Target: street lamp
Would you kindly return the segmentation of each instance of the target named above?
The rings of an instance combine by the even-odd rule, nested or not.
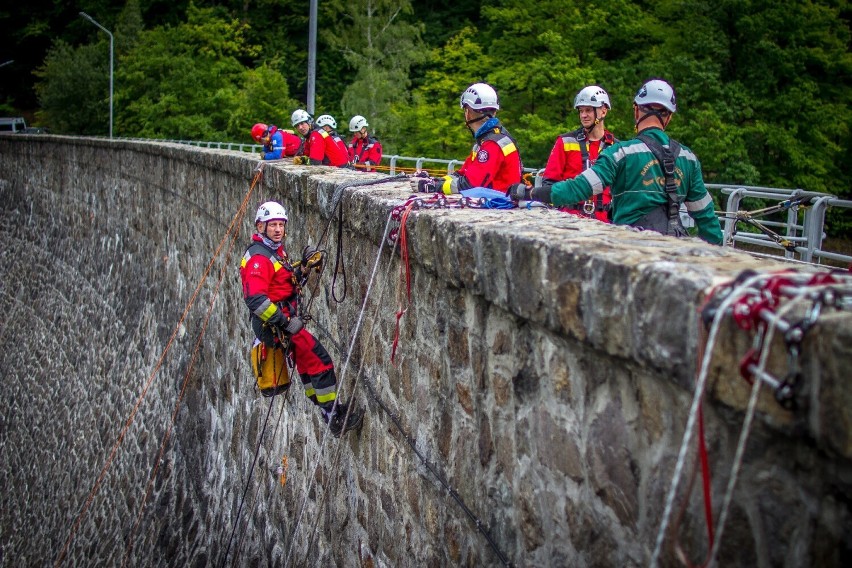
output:
[[[317,25],[317,0],[310,0],[309,11],[309,35],[308,58],[307,97],[307,111],[312,117],[314,113],[315,93],[316,67],[316,47]]]
[[[79,12],[80,16],[86,19],[109,35],[110,41],[110,107],[109,130],[109,135],[112,140],[113,136],[113,53],[114,41],[113,34],[90,16],[84,12]]]
[[[15,60],[8,60],[8,61],[1,63],[0,62],[0,67],[2,67],[8,65],[15,62],[13,61]]]

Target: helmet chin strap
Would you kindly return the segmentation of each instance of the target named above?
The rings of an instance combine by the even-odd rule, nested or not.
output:
[[[465,125],[475,138],[476,131],[471,127],[471,124],[477,122],[493,118],[493,115],[489,113],[483,113],[476,117],[465,121]]]

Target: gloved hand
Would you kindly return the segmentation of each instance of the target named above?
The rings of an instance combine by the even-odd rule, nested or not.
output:
[[[411,189],[413,192],[424,193],[435,193],[440,191],[440,185],[442,180],[437,180],[427,177],[426,178],[420,177],[412,177],[410,180]]]
[[[531,198],[532,187],[528,186],[523,183],[517,183],[511,185],[507,193],[508,196],[515,201],[530,200]]]
[[[296,165],[305,165],[309,163],[309,157],[307,156],[301,155],[303,156],[295,156],[292,162]]]
[[[308,245],[303,250],[301,261],[301,266],[305,272],[309,271],[312,267],[319,271],[324,261],[324,252],[317,250],[314,246]]]
[[[283,331],[287,334],[292,336],[299,332],[304,326],[303,322],[301,318],[297,316],[292,316],[289,320],[287,324],[283,327]]]

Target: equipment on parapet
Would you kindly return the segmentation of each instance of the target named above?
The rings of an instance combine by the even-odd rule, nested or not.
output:
[[[809,399],[802,391],[807,385],[802,363],[804,341],[809,331],[819,324],[819,318],[827,309],[840,310],[852,308],[852,274],[847,270],[813,273],[803,273],[789,270],[761,275],[748,269],[732,281],[712,290],[700,312],[703,332],[707,332],[707,339],[700,347],[700,365],[691,407],[650,564],[656,566],[661,553],[693,430],[698,426],[698,450],[696,455],[701,464],[704,504],[708,538],[708,554],[702,566],[712,565],[718,553],[722,536],[762,385],[772,388],[775,399],[785,410],[796,411]],[[737,327],[752,334],[752,347],[744,354],[738,366],[739,373],[751,386],[751,392],[718,519],[714,526],[710,488],[710,475],[701,404],[707,380],[709,366],[721,322],[728,317],[732,318]],[[774,335],[778,330],[783,334],[787,358],[786,370],[783,375],[767,371]],[[678,526],[688,499],[696,469],[694,468],[682,507],[671,532],[675,537],[675,553],[688,566],[692,565],[677,540]]]

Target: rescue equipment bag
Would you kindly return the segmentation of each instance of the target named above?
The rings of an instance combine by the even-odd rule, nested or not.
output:
[[[272,347],[268,347],[260,341],[256,340],[250,351],[250,358],[253,371],[257,381],[257,385],[262,395],[266,397],[271,397],[286,391],[290,385],[290,381],[285,350],[279,343]]]

